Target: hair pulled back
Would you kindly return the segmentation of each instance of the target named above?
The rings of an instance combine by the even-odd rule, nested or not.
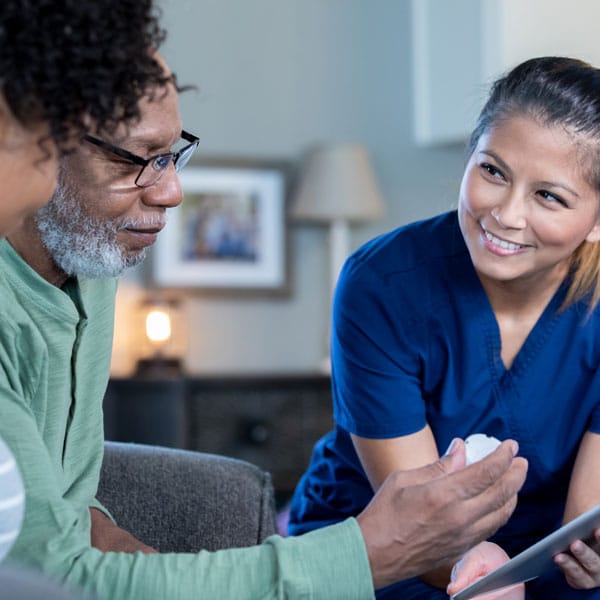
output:
[[[481,136],[503,120],[515,116],[528,116],[547,127],[560,127],[572,135],[575,142],[581,142],[580,154],[582,161],[582,171],[596,191],[600,202],[600,70],[581,60],[565,57],[540,57],[523,62],[493,84],[489,97],[480,114],[467,146],[468,156],[472,154]],[[600,299],[600,244],[585,241],[573,253],[571,268],[571,283],[564,306],[584,298],[588,300],[591,311]]]

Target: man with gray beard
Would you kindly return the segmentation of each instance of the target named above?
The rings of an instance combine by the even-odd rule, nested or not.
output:
[[[148,247],[142,247],[139,251],[125,252],[117,241],[117,235],[120,231],[135,230],[151,234],[160,232],[166,222],[166,213],[143,215],[138,218],[126,218],[104,219],[85,210],[87,205],[80,203],[78,193],[69,180],[69,171],[65,164],[60,164],[57,188],[52,200],[38,211],[36,221],[40,239],[56,264],[66,275],[92,279],[118,277],[126,268],[135,266],[144,260]]]
[[[374,589],[429,570],[444,560],[455,558],[497,529],[511,514],[526,473],[526,461],[516,457],[516,443],[508,441],[482,462],[466,467],[464,443],[457,439],[448,455],[433,465],[415,471],[392,474],[363,513],[348,520],[292,539],[273,536],[259,547],[192,554],[159,554],[113,523],[95,497],[103,451],[102,402],[109,373],[116,279],[123,269],[139,262],[164,226],[167,209],[180,204],[182,192],[176,171],[183,167],[197,146],[198,138],[182,129],[175,87],[141,102],[141,120],[104,138],[87,135],[79,148],[61,159],[58,190],[49,204],[0,243],[0,394],[0,433],[16,451],[27,488],[27,505],[23,528],[11,555],[13,560],[39,568],[72,586],[85,589],[100,600],[186,600],[199,597],[219,599],[283,598],[372,599]]]

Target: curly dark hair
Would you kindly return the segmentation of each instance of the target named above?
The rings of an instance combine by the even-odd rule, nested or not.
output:
[[[49,126],[49,136],[64,151],[72,134],[84,134],[92,120],[95,130],[112,131],[121,122],[139,118],[138,100],[156,86],[164,86],[169,79],[152,55],[164,40],[165,33],[158,23],[158,14],[152,0],[0,0],[0,89],[9,108],[19,122],[25,125],[46,121]]]

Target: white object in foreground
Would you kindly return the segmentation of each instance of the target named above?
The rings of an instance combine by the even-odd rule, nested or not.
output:
[[[24,515],[25,501],[23,482],[14,458],[10,450],[0,437],[0,562],[8,554],[19,533]]]
[[[466,464],[468,465],[480,460],[495,450],[501,443],[497,438],[481,433],[477,433],[469,436],[465,439],[466,451]]]

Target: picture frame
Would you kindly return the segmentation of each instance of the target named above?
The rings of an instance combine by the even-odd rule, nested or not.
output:
[[[276,294],[288,292],[288,269],[286,224],[287,164],[280,162],[225,160],[205,160],[201,165],[189,165],[179,174],[184,196],[181,206],[168,212],[167,225],[158,237],[152,252],[152,278],[157,287],[193,288],[205,292],[242,292]]]

